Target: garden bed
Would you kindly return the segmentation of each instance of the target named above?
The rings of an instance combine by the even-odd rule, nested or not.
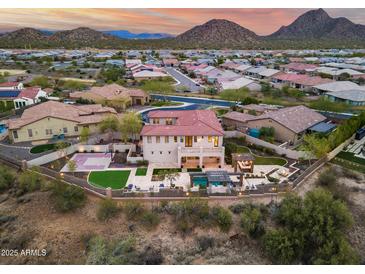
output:
[[[56,150],[57,143],[52,143],[48,144],[44,144],[35,146],[30,149],[30,153],[37,154],[45,152],[50,151]],[[71,144],[66,142],[67,146],[70,146]]]
[[[158,175],[162,172],[170,171],[171,172],[182,172],[182,169],[180,168],[157,168],[153,169],[153,175]]]
[[[139,167],[141,168],[137,168],[136,171],[135,176],[146,176],[148,168],[146,167]]]

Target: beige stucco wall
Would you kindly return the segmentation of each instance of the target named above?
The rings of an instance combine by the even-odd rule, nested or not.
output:
[[[21,128],[16,130],[18,134],[18,139],[13,138],[13,130],[9,130],[9,136],[15,143],[20,142],[41,140],[48,139],[52,139],[53,135],[63,134],[67,137],[74,136],[79,136],[83,127],[77,125],[79,124],[75,122],[51,117],[47,117],[27,125],[26,125]],[[98,126],[95,124],[89,124],[90,134],[98,132]],[[33,136],[29,138],[28,129],[32,129]],[[52,129],[52,134],[46,134],[46,129]],[[63,128],[67,128],[67,133],[63,133]],[[75,131],[75,126],[78,126],[78,131]]]
[[[247,122],[247,126],[251,128],[255,128],[259,129],[262,127],[273,127],[275,130],[274,138],[279,141],[286,142],[286,141],[290,141],[294,143],[297,141],[297,136],[294,132],[280,124],[273,120],[269,119],[262,119],[260,120],[256,120]]]
[[[229,126],[233,126],[237,128],[242,127],[256,128],[259,129],[262,127],[272,127],[275,129],[275,133],[274,138],[279,141],[283,142],[290,141],[294,143],[298,141],[298,136],[294,132],[273,120],[269,119],[264,119],[256,120],[245,122],[241,122],[225,118],[221,118],[224,125]]]
[[[168,136],[169,142],[165,144],[165,136],[160,136],[160,141],[158,144],[156,141],[156,136],[151,136],[151,143],[148,143],[147,136],[143,136],[143,153],[144,159],[149,161],[151,163],[169,163],[178,164],[178,147],[185,147],[185,138],[186,137],[182,136],[184,142],[180,142],[180,136],[177,136],[177,142],[174,142],[174,136]],[[197,136],[197,142],[194,142],[194,137],[193,140],[192,147],[195,148],[203,147],[204,148],[214,148],[213,138],[211,142],[208,142],[208,136]],[[218,147],[222,147],[223,141],[223,136],[219,136],[218,143]]]

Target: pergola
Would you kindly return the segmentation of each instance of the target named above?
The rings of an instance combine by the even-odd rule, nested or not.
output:
[[[251,173],[253,172],[254,164],[254,157],[252,154],[248,153],[244,153],[238,154],[239,153],[236,153],[232,154],[232,167],[234,167],[234,172],[236,173],[238,169],[242,172],[247,172]]]

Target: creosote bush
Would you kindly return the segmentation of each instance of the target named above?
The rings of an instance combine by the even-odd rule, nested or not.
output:
[[[141,219],[141,221],[144,227],[150,230],[151,230],[157,227],[160,222],[160,218],[157,212],[151,211],[146,211],[142,214]]]
[[[68,185],[60,181],[56,181],[51,188],[52,192],[52,196],[56,210],[62,212],[68,212],[73,211],[80,207],[84,206],[87,198],[84,190],[79,187],[72,185]]]
[[[218,226],[222,232],[228,232],[233,224],[232,215],[229,210],[226,209],[222,207],[213,207],[211,210],[212,214],[211,214],[214,221]]]
[[[97,212],[97,216],[98,220],[103,221],[105,221],[111,218],[116,216],[119,213],[120,209],[115,201],[111,199],[102,199],[99,203]]]
[[[16,178],[13,173],[9,171],[10,170],[2,166],[0,166],[0,192],[4,191],[11,188],[13,185]]]
[[[126,216],[128,220],[136,220],[140,219],[145,210],[145,209],[141,203],[136,201],[128,201],[123,205],[122,209]]]

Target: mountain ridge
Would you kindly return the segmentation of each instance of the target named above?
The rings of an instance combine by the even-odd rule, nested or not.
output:
[[[324,9],[315,9],[301,15],[290,24],[286,26],[282,26],[272,34],[264,36],[259,36],[254,32],[234,22],[224,19],[212,19],[203,24],[194,27],[174,37],[168,37],[147,39],[146,36],[155,34],[142,33],[142,39],[126,39],[110,34],[111,30],[104,32],[82,27],[71,30],[55,31],[55,32],[26,28],[19,29],[12,32],[0,34],[0,47],[9,48],[23,48],[28,45],[33,47],[44,48],[56,47],[75,48],[85,47],[130,49],[155,48],[171,48],[176,49],[199,48],[210,48],[214,49],[227,48],[237,49],[242,48],[250,49],[255,48],[277,49],[292,48],[347,47],[365,47],[365,25],[356,24],[344,17],[331,18]],[[126,35],[130,35],[130,32],[121,30]]]

